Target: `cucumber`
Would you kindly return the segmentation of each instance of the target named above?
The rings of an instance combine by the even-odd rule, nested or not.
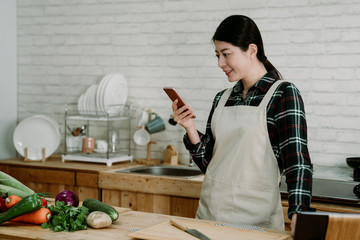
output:
[[[119,216],[119,214],[116,210],[116,209],[109,205],[98,200],[94,199],[88,199],[84,200],[82,205],[88,208],[90,213],[94,211],[100,211],[105,213],[109,215],[113,222],[117,220]]]
[[[25,197],[19,202],[16,205],[9,209],[5,212],[0,214],[0,224],[1,224],[12,219],[30,212],[32,212],[40,208],[41,208],[42,203],[41,199],[39,195],[35,193],[36,194],[32,194]]]

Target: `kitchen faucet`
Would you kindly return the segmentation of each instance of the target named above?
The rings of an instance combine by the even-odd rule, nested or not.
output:
[[[189,161],[189,167],[193,167],[194,166],[194,162],[191,155],[190,154]]]

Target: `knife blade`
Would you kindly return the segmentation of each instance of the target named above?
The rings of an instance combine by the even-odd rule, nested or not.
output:
[[[195,229],[186,229],[185,231],[188,233],[201,240],[212,240],[204,234],[199,231]]]
[[[189,228],[178,221],[174,219],[170,219],[170,223],[174,226],[186,232],[199,239],[204,240],[212,240],[204,234],[199,231],[195,229],[189,229]]]

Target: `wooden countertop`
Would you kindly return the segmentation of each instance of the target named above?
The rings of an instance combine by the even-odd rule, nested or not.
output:
[[[126,191],[132,191],[145,193],[160,194],[173,196],[188,197],[199,198],[200,194],[203,177],[203,175],[190,178],[186,178],[163,176],[156,176],[140,174],[130,173],[119,173],[115,172],[119,169],[111,169],[106,171],[101,171],[99,174],[99,187],[105,189],[119,190]],[[123,166],[122,169],[127,168],[132,166]]]
[[[209,221],[197,220],[188,218],[184,218],[166,215],[133,211],[129,209],[116,207],[116,208],[120,214],[119,219],[112,224],[111,227],[104,229],[91,229],[72,232],[53,232],[48,229],[41,229],[41,227],[36,225],[20,223],[6,222],[0,225],[0,238],[9,240],[12,239],[22,239],[26,240],[39,239],[43,240],[66,239],[72,240],[83,239],[91,240],[106,239],[134,239],[129,237],[130,229],[143,229],[147,230],[149,227],[156,226],[165,222],[172,218],[189,221],[195,224],[196,223],[207,224],[209,227]],[[240,238],[248,234],[261,234],[262,238],[255,238],[260,240],[265,239],[292,239],[288,232],[276,231],[265,229],[265,233],[259,232],[252,232],[230,228],[234,232],[235,232],[233,239],[251,239],[249,238]],[[172,226],[170,231],[174,232],[174,236],[183,234],[185,233]],[[165,235],[165,239],[180,239],[178,238],[173,238],[169,235]],[[282,238],[274,238],[273,236],[281,234]],[[225,231],[222,231],[222,234],[229,234]],[[229,228],[224,227],[226,231]],[[211,238],[215,240],[220,238]],[[195,239],[190,236],[190,239]]]
[[[33,167],[49,169],[77,170],[87,172],[99,172],[108,170],[113,169],[117,169],[128,166],[134,165],[134,163],[126,162],[115,163],[110,167],[103,163],[80,162],[67,160],[64,162],[61,161],[61,155],[52,155],[43,163],[40,161],[27,161],[25,162],[23,158],[19,158],[11,159],[0,160],[0,164],[17,166],[26,167]]]

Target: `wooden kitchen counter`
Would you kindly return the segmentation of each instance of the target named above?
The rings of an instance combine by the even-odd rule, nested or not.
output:
[[[55,198],[56,194],[64,190],[71,190],[78,194],[81,201],[87,198],[93,198],[101,200],[101,190],[98,185],[99,180],[98,178],[99,172],[111,169],[117,169],[134,164],[129,162],[116,163],[109,167],[105,164],[86,162],[68,161],[62,162],[60,155],[53,155],[53,157],[48,158],[44,163],[40,161],[24,161],[23,158],[0,160],[0,171],[7,173],[20,181],[36,192],[40,193],[43,192],[51,193]]]
[[[117,239],[134,239],[129,237],[130,229],[144,229],[145,233],[150,234],[154,233],[163,234],[164,238],[155,238],[158,239],[196,239],[184,232],[168,224],[169,218],[175,218],[192,224],[187,226],[197,226],[200,224],[206,225],[207,227],[222,228],[215,234],[220,235],[229,234],[229,232],[233,232],[233,238],[226,236],[226,239],[256,239],[260,240],[281,239],[292,239],[288,232],[276,231],[265,229],[266,232],[259,232],[249,231],[212,225],[213,222],[171,216],[159,214],[134,211],[124,208],[116,208],[120,214],[119,219],[112,224],[109,228],[103,229],[90,229],[71,232],[53,232],[48,229],[43,229],[39,226],[19,223],[7,222],[0,225],[0,239],[22,239],[27,240],[31,239],[52,240],[59,239],[82,240]],[[163,227],[159,230],[155,230],[158,224]],[[254,235],[254,238],[248,238],[249,234]],[[247,238],[241,238],[241,236],[245,236],[247,234]],[[225,239],[215,237],[211,239]],[[282,238],[275,238],[275,236],[279,236]],[[136,233],[140,234],[141,232]]]
[[[179,177],[161,176],[139,174],[131,173],[115,172],[119,169],[112,169],[105,171],[101,171],[99,174],[99,186],[103,189],[122,190],[138,192],[157,194],[170,195],[174,195],[184,197],[188,197],[199,198],[200,196],[201,187],[204,175],[197,176],[186,178]],[[128,168],[133,166],[123,166],[122,170]]]
[[[6,166],[17,166],[33,168],[34,167],[38,168],[53,169],[73,170],[77,170],[85,172],[97,172],[104,171],[112,169],[116,169],[128,166],[134,163],[127,162],[113,163],[111,167],[109,167],[103,163],[99,163],[83,162],[66,160],[65,162],[61,162],[61,156],[55,154],[50,157],[43,163],[40,161],[26,161],[25,162],[23,158],[19,158],[0,160],[0,170]]]
[[[99,186],[102,190],[102,201],[110,205],[128,208],[139,211],[148,212],[194,218],[198,205],[203,177],[203,175],[201,176],[193,177],[189,179],[185,178],[162,176],[154,176],[141,174],[117,173],[113,168],[112,170],[103,171],[99,173]]]

